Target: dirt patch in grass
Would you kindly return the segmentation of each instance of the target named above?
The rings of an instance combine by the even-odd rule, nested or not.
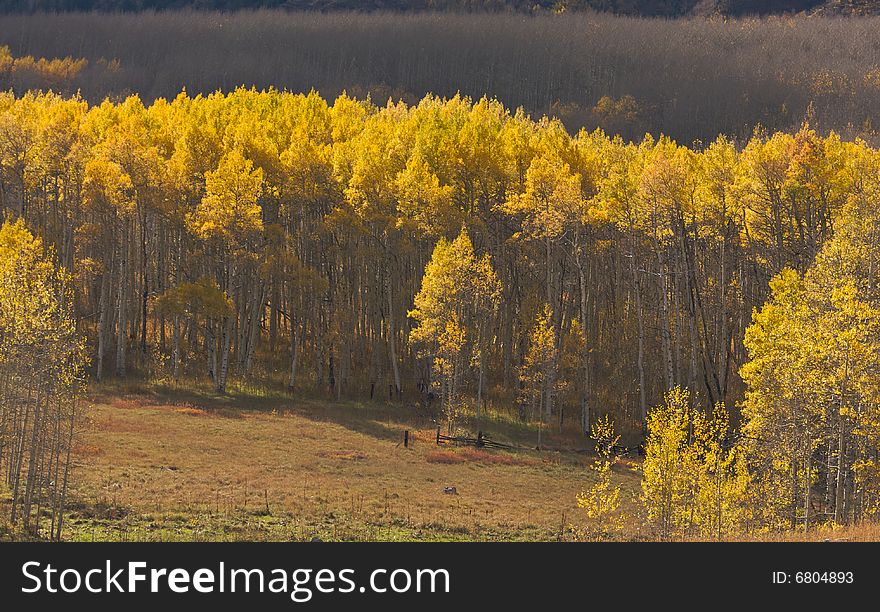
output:
[[[115,409],[126,410],[142,408],[149,403],[142,397],[119,397],[117,398],[113,398],[110,402],[110,406]]]
[[[105,451],[100,447],[93,444],[81,444],[74,445],[73,451],[73,455],[78,458],[96,457],[102,455]]]
[[[175,402],[162,401],[161,398],[155,398],[144,395],[119,397],[108,399],[99,397],[93,398],[93,402],[100,404],[106,404],[115,409],[128,411],[142,409],[169,411],[189,416],[202,417],[219,417],[235,419],[243,418],[240,410],[220,405],[213,405],[194,403],[189,401]]]
[[[425,458],[427,462],[431,463],[452,464],[464,463],[467,462],[467,458],[453,451],[442,450],[440,451],[434,451],[427,453]]]
[[[91,427],[95,430],[104,432],[117,434],[124,433],[147,434],[157,434],[161,432],[163,428],[160,423],[117,418],[111,414],[107,418],[93,421]]]
[[[331,451],[322,451],[318,452],[318,456],[328,458],[334,458],[349,461],[361,461],[366,459],[367,455],[363,452],[352,450],[335,450]]]
[[[220,417],[230,419],[242,419],[243,417],[242,413],[238,410],[226,408],[218,408],[220,409],[209,411],[213,414]]]
[[[185,405],[183,406],[173,408],[174,411],[181,414],[192,416],[198,416],[200,417],[209,416],[210,413],[203,409]]]
[[[436,430],[411,430],[409,433],[410,443],[418,442],[434,444],[436,443]]]

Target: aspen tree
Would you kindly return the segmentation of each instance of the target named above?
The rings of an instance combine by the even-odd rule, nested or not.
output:
[[[523,193],[512,197],[503,205],[503,210],[509,214],[523,215],[523,229],[526,237],[542,241],[544,246],[545,303],[550,315],[550,328],[552,332],[553,362],[547,366],[545,373],[544,410],[549,417],[553,412],[553,407],[557,364],[556,359],[559,344],[558,329],[561,320],[557,283],[562,284],[562,279],[555,279],[554,274],[557,265],[554,259],[555,246],[566,230],[567,221],[578,216],[582,208],[581,177],[572,173],[568,164],[552,157],[540,156],[533,160],[526,173]]]
[[[477,258],[467,232],[463,229],[458,237],[450,243],[443,239],[439,241],[425,270],[420,290],[414,301],[415,308],[408,313],[419,324],[410,332],[409,343],[421,348],[422,354],[432,359],[440,377],[441,395],[451,430],[458,410],[459,391],[464,371],[472,360],[477,360],[478,368],[476,416],[479,423],[481,407],[479,400],[484,375],[483,354],[488,343],[486,320],[491,317],[497,307],[501,289],[488,255]]]
[[[219,284],[226,297],[231,299],[246,272],[246,263],[238,259],[247,257],[247,249],[262,230],[261,208],[258,202],[263,189],[263,172],[239,152],[234,150],[223,156],[216,170],[206,173],[206,194],[188,220],[196,235],[212,243],[216,254],[216,273]],[[217,368],[214,372],[216,389],[220,392],[225,392],[229,367],[229,359],[235,322],[232,315],[223,317],[216,341],[219,347]],[[236,296],[239,304],[246,296]]]
[[[68,275],[54,265],[52,249],[46,252],[40,239],[33,237],[21,220],[0,226],[0,466],[11,495],[10,522],[30,535],[60,539],[69,477],[70,453],[82,411],[77,401],[86,359],[84,342],[77,332]],[[48,530],[44,524],[46,516],[49,520]]]
[[[556,344],[556,334],[552,321],[552,311],[549,305],[545,304],[542,311],[538,313],[529,338],[528,350],[523,361],[520,374],[523,384],[524,400],[531,405],[532,418],[538,415],[542,423],[549,412],[545,405],[551,401],[558,388],[559,382],[555,375],[555,370],[558,360]]]
[[[600,540],[607,538],[612,532],[621,530],[626,518],[620,508],[621,488],[613,483],[613,467],[616,462],[614,447],[618,444],[620,437],[615,434],[614,427],[608,416],[607,414],[593,424],[590,432],[598,457],[589,468],[596,481],[588,490],[577,495],[577,506],[584,510],[590,524],[589,530],[581,536],[585,539]]]
[[[682,536],[689,532],[693,525],[693,513],[697,490],[695,483],[699,470],[695,449],[689,443],[692,414],[689,391],[676,386],[665,394],[663,404],[652,409],[648,414],[647,425],[648,436],[645,442],[645,458],[642,468],[642,495],[648,519],[654,526],[660,539],[669,539]]]

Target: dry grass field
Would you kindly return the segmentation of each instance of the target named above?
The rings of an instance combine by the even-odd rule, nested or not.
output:
[[[193,387],[129,386],[96,388],[88,398],[89,414],[76,449],[74,484],[63,539],[78,541],[293,541],[310,539],[360,541],[569,541],[584,521],[575,496],[591,484],[591,454],[570,450],[526,450],[535,445],[534,431],[502,414],[493,414],[482,423],[493,438],[524,448],[510,452],[435,445],[436,425],[411,406],[374,402],[336,402],[314,399],[293,399],[285,394],[239,388],[224,396]],[[638,517],[639,465],[624,459],[614,468],[628,522],[621,534],[609,534],[610,539],[627,540],[653,539]],[[880,525],[865,524],[854,527],[818,527],[806,534],[802,531],[752,535],[734,539],[784,541],[880,541]],[[576,433],[543,433],[546,448],[579,448]],[[410,430],[410,448],[403,447],[403,431]],[[444,494],[445,487],[455,487],[456,494]]]
[[[152,387],[148,389],[103,389],[90,397],[89,421],[77,448],[74,502],[65,530],[65,540],[304,540],[316,537],[327,540],[569,540],[572,527],[581,521],[575,495],[589,484],[589,454],[571,452],[522,450],[510,452],[436,446],[434,425],[411,407],[374,403],[341,403],[234,392],[227,396]],[[534,432],[498,416],[485,427],[497,439],[526,446]],[[618,474],[630,504],[639,482],[632,465],[623,464]],[[402,446],[404,430],[410,430],[410,448]],[[544,435],[547,446],[564,441]],[[457,494],[444,493],[444,487],[455,487]]]

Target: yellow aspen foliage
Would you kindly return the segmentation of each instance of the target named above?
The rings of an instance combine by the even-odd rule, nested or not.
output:
[[[409,334],[409,342],[419,350],[420,354],[432,360],[440,379],[442,403],[451,417],[457,409],[461,380],[472,359],[481,360],[487,333],[484,322],[498,306],[501,288],[488,255],[478,258],[474,252],[472,243],[466,230],[462,229],[458,237],[450,243],[443,239],[439,241],[425,270],[420,289],[414,299],[414,308],[407,314],[418,323]]]
[[[8,46],[0,46],[0,73],[7,73],[11,71],[14,62],[14,58]]]
[[[539,156],[532,161],[526,173],[523,193],[512,195],[503,206],[503,210],[509,214],[523,216],[523,229],[527,237],[538,239],[552,239],[557,237],[563,232],[567,222],[573,219],[578,219],[582,214],[583,199],[581,189],[581,176],[572,172],[569,165],[560,159],[549,156]]]
[[[647,438],[645,442],[645,457],[642,467],[642,497],[648,521],[662,540],[680,537],[689,534],[694,524],[695,505],[698,489],[699,464],[697,454],[690,443],[692,417],[690,395],[686,389],[675,387],[665,394],[664,403],[649,411],[647,423]]]
[[[531,408],[533,418],[542,415],[541,407],[548,394],[553,393],[565,383],[553,377],[552,370],[556,367],[557,359],[556,334],[552,322],[552,312],[548,304],[544,304],[543,308],[537,315],[529,337],[528,349],[524,358],[520,371],[520,377],[522,384],[522,404]]]
[[[745,343],[750,359],[740,370],[747,387],[743,410],[745,418],[744,431],[751,441],[752,453],[765,461],[759,473],[763,486],[776,492],[767,498],[767,523],[807,528],[821,519],[819,508],[836,523],[850,522],[875,511],[878,488],[872,456],[859,450],[877,443],[878,353],[880,349],[880,302],[876,293],[877,273],[874,263],[879,253],[875,238],[880,223],[867,195],[852,199],[844,210],[840,231],[826,243],[805,275],[786,269],[771,281],[772,298],[753,317],[752,325],[746,330]],[[852,497],[856,480],[860,483],[862,502]],[[819,466],[825,467],[820,481]]]
[[[207,172],[205,176],[205,194],[189,220],[195,234],[203,238],[217,237],[233,241],[242,240],[249,235],[262,230],[262,220],[259,199],[263,190],[263,169],[253,167],[253,162],[243,156],[241,152],[233,150],[223,156],[216,170]]]
[[[71,385],[80,374],[85,361],[81,353],[84,347],[76,331],[76,322],[72,312],[72,299],[67,274],[62,270],[58,270],[50,257],[46,255],[42,242],[28,231],[20,219],[13,223],[4,223],[0,232],[0,357],[8,364],[28,369],[49,367],[54,370],[52,380],[60,386]]]
[[[607,539],[623,528],[626,517],[621,510],[621,489],[613,482],[613,468],[616,462],[614,448],[620,438],[615,432],[613,424],[607,414],[594,423],[591,428],[591,437],[595,443],[595,450],[598,456],[589,469],[592,477],[595,481],[591,487],[577,495],[577,506],[584,510],[589,526],[584,530],[576,529],[578,539],[595,540]]]
[[[753,501],[748,497],[752,476],[748,468],[747,459],[744,447],[736,444],[736,433],[731,427],[729,414],[724,404],[720,403],[713,407],[710,414],[697,411],[693,413],[692,436],[691,445],[695,448],[699,465],[694,521],[701,537],[719,539],[745,533],[754,522],[752,513]]]
[[[676,387],[666,393],[664,404],[652,409],[648,416],[648,435],[645,444],[645,459],[642,466],[642,498],[649,523],[663,539],[692,537],[718,539],[743,533],[750,527],[753,517],[750,497],[751,477],[744,448],[737,444],[737,432],[731,427],[729,413],[721,402],[707,412],[694,407],[689,390]]]
[[[438,394],[452,426],[481,428],[481,410],[503,411],[518,405],[522,419],[557,416],[561,440],[589,433],[592,414],[610,414],[627,440],[649,433],[644,495],[651,525],[665,538],[723,538],[763,530],[865,521],[880,510],[880,393],[878,329],[880,318],[880,153],[866,143],[804,127],[792,133],[755,133],[744,145],[722,136],[707,145],[683,146],[665,137],[629,141],[600,131],[571,135],[559,121],[505,108],[497,99],[426,96],[417,103],[375,103],[343,94],[331,103],[319,95],[239,88],[232,91],[155,100],[147,107],[137,95],[91,105],[76,95],[0,93],[0,220],[21,220],[42,242],[44,261],[34,247],[34,270],[48,264],[71,272],[69,304],[95,364],[90,372],[98,380],[136,370],[150,377],[171,355],[174,372],[209,378],[222,393],[229,374],[327,397],[410,402],[417,393],[427,407]],[[27,311],[13,293],[7,292],[8,318]],[[0,67],[10,79],[16,59],[0,48]],[[648,424],[648,408],[661,404]]]
[[[164,292],[156,301],[154,306],[158,311],[173,315],[199,316],[208,319],[219,319],[232,313],[233,305],[230,300],[211,279],[204,278],[194,282],[181,284]]]
[[[77,398],[87,360],[84,340],[78,332],[68,274],[54,264],[52,249],[45,250],[42,241],[31,234],[22,221],[0,225],[0,422],[3,426],[0,430],[0,464],[9,496],[9,523],[29,536],[60,539],[69,474],[70,456],[81,414]]]
[[[420,232],[430,235],[442,235],[457,224],[461,224],[452,202],[453,186],[440,184],[439,178],[431,171],[418,148],[407,162],[406,168],[399,172],[395,180],[395,186],[398,192],[399,207],[405,218],[411,219]]]
[[[134,205],[133,196],[133,185],[131,178],[119,164],[105,158],[93,158],[86,164],[83,185],[83,199],[86,204],[95,209],[102,209],[107,212],[112,213],[124,214],[131,211]]]

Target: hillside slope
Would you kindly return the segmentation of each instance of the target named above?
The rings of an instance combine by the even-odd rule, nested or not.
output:
[[[589,10],[629,15],[663,17],[701,16],[719,14],[732,16],[780,14],[802,12],[813,14],[880,14],[880,0],[727,0],[71,0],[10,0],[0,5],[0,12],[113,11],[163,10],[189,8],[215,10],[232,10],[266,8],[281,8],[295,10],[337,11],[341,10],[396,11],[450,10],[459,11],[503,11],[534,12],[568,10]]]

